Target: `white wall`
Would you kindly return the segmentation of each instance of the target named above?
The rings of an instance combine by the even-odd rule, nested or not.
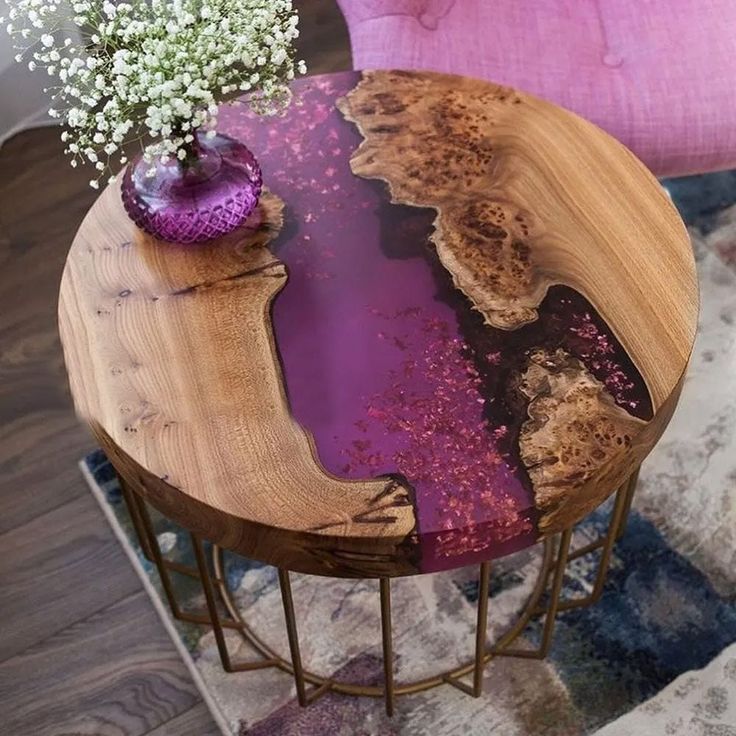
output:
[[[0,144],[9,137],[25,127],[51,120],[46,114],[49,102],[42,89],[52,81],[44,72],[30,72],[25,66],[14,61],[15,51],[4,27],[0,29]],[[0,0],[0,16],[7,16],[8,4],[12,4],[12,0]]]

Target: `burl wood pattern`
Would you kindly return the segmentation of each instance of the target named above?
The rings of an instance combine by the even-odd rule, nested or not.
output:
[[[633,438],[638,436],[646,423],[617,405],[603,384],[592,376],[581,362],[560,349],[533,351],[529,358],[528,366],[520,378],[518,389],[526,399],[528,419],[522,426],[519,439],[520,453],[534,489],[535,503],[541,514],[539,524],[542,531],[561,529],[598,504],[607,491],[596,482],[602,467],[631,454]]]
[[[457,84],[454,79],[404,73],[367,73],[360,85],[339,104],[342,112],[359,125],[366,141],[352,159],[353,171],[362,176],[385,179],[396,202],[436,208],[438,214],[433,239],[441,261],[450,273],[457,288],[464,292],[490,325],[510,329],[533,320],[551,279],[542,271],[533,267],[530,257],[530,234],[526,214],[493,187],[503,185],[494,152],[499,136],[491,128],[494,112],[500,104],[517,104],[522,101],[514,91],[477,82],[471,91],[466,83]]]
[[[585,295],[605,318],[646,379],[655,407],[661,406],[679,380],[691,351],[697,308],[697,293],[691,254],[683,226],[661,189],[657,190],[650,174],[629,152],[592,125],[548,103],[501,86],[450,75],[403,72],[366,72],[360,84],[340,104],[341,111],[358,125],[366,139],[351,161],[356,174],[386,180],[396,202],[437,209],[435,242],[440,258],[456,283],[491,325],[510,330],[534,319],[538,307],[551,284],[565,284]],[[628,293],[621,293],[620,283],[632,285]]]
[[[318,465],[308,436],[290,416],[269,321],[270,302],[286,281],[286,269],[267,247],[281,229],[283,201],[266,193],[247,227],[229,237],[203,247],[183,248],[157,241],[137,231],[124,214],[117,187],[111,187],[99,199],[74,242],[61,283],[60,327],[71,384],[78,412],[85,417],[116,467],[163,512],[191,529],[242,553],[300,570],[323,572],[334,569],[336,574],[406,572],[415,569],[405,545],[416,523],[406,489],[391,477],[358,482],[331,477]]]
[[[681,223],[657,192],[649,174],[626,150],[589,124],[549,104],[504,87],[454,76],[406,72],[366,72],[360,84],[338,103],[346,117],[357,124],[365,140],[350,162],[356,175],[387,181],[395,202],[437,210],[433,242],[454,283],[490,326],[511,331],[537,319],[540,304],[552,285],[564,284],[584,295],[607,322],[643,376],[656,411],[650,427],[615,404],[610,394],[580,362],[561,352],[536,351],[519,382],[529,416],[519,434],[520,457],[532,483],[541,532],[558,532],[600,503],[646,453],[666,425],[672,395],[676,395],[694,339],[697,299],[692,258]]]

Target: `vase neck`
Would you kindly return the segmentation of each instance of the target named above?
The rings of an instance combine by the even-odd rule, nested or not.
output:
[[[185,146],[186,158],[176,160],[182,179],[188,182],[199,181],[204,181],[215,175],[219,170],[222,163],[222,158],[216,147],[206,139],[204,135],[195,132],[193,140]]]

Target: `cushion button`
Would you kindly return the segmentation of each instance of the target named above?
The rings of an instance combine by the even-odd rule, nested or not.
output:
[[[421,14],[418,18],[419,23],[427,30],[437,30],[439,23],[439,18],[436,16],[426,12]]]
[[[623,57],[620,55],[613,52],[609,52],[604,55],[602,60],[604,64],[609,67],[614,68],[621,66],[623,63]]]

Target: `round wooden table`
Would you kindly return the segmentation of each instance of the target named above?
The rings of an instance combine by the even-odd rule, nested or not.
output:
[[[553,620],[573,525],[619,488],[610,532],[602,542],[604,562],[628,512],[637,468],[662,433],[674,409],[695,336],[698,299],[693,257],[685,228],[661,187],[631,153],[601,130],[567,111],[519,92],[476,80],[428,73],[381,71],[320,76],[295,84],[295,100],[284,119],[259,119],[240,106],[222,110],[220,130],[246,142],[260,160],[268,190],[246,227],[219,241],[191,247],[161,243],[137,231],[125,215],[117,186],[108,187],[93,206],[72,244],[62,281],[58,313],[74,401],[134,498],[134,514],[145,533],[141,497],[200,538],[281,568],[287,594],[289,570],[335,576],[381,577],[384,608],[388,609],[388,578],[479,563],[487,591],[488,561],[560,534],[548,620]]]

